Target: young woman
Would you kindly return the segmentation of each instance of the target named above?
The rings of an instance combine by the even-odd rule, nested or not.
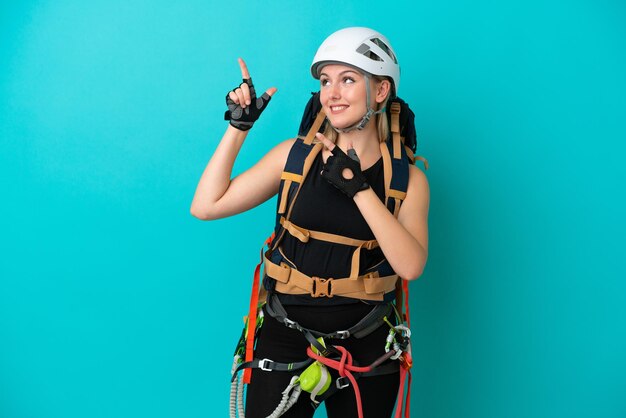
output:
[[[384,203],[386,190],[383,155],[385,141],[390,137],[387,104],[398,92],[400,70],[389,41],[382,34],[367,28],[347,28],[330,35],[319,48],[311,68],[313,77],[320,80],[319,104],[327,119],[324,133],[315,134],[322,152],[309,154],[308,172],[297,192],[297,198],[281,220],[283,231],[279,243],[266,261],[265,286],[268,296],[263,325],[258,331],[254,357],[278,363],[302,362],[312,341],[301,328],[331,335],[324,342],[327,347],[337,346],[346,348],[357,365],[368,365],[385,355],[385,344],[391,326],[381,318],[358,337],[333,334],[336,330],[348,330],[380,306],[387,306],[394,298],[395,281],[398,277],[413,281],[421,275],[427,258],[427,224],[429,192],[426,176],[412,164],[408,167],[408,184],[402,204],[395,216]],[[243,82],[227,95],[229,126],[200,179],[191,207],[191,214],[205,221],[231,216],[255,207],[278,193],[290,152],[302,139],[287,140],[277,145],[248,170],[231,179],[234,161],[249,131],[276,91],[272,86],[258,99],[245,63],[239,59]],[[335,390],[325,401],[329,417],[356,417],[362,413],[367,417],[391,416],[399,386],[398,367],[387,372],[364,374],[358,379],[359,409],[354,389]],[[267,417],[275,410],[292,378],[303,370],[267,371],[267,362],[253,370],[246,397],[246,418]],[[309,395],[303,396],[281,416],[287,417],[312,417],[315,410]],[[393,278],[377,296],[370,297],[362,282]],[[292,271],[285,280],[274,273],[278,267]],[[382,265],[389,266],[391,275],[383,276]]]

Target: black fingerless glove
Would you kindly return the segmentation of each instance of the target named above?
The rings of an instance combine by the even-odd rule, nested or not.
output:
[[[251,104],[243,108],[232,100],[228,93],[226,96],[226,102],[228,109],[225,113],[224,120],[229,120],[231,125],[239,130],[246,131],[250,129],[271,100],[271,96],[265,93],[259,98],[256,97],[256,93],[251,78],[242,80],[249,86],[250,94]]]
[[[323,167],[321,174],[325,179],[351,198],[358,192],[366,189],[370,187],[361,169],[357,154],[352,151],[354,157],[350,157],[337,146],[331,151],[331,155],[327,160]],[[346,179],[342,173],[345,168],[351,169],[353,176],[351,179]]]

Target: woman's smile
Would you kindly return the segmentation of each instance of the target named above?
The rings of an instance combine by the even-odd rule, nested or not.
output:
[[[348,108],[350,106],[346,105],[331,105],[330,107],[332,115],[333,114],[337,114],[342,112]]]

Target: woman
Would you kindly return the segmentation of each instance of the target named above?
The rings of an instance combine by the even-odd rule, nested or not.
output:
[[[355,364],[368,365],[385,354],[385,343],[392,325],[378,317],[375,328],[358,337],[340,338],[332,332],[349,329],[377,308],[393,301],[396,277],[412,280],[420,277],[427,258],[427,223],[429,192],[425,175],[413,165],[409,165],[406,195],[395,217],[384,203],[386,191],[383,156],[389,130],[386,112],[389,99],[395,96],[399,86],[399,67],[394,53],[384,35],[367,28],[347,28],[330,35],[319,48],[311,68],[313,77],[320,80],[319,104],[327,117],[326,130],[315,135],[320,152],[309,160],[310,168],[295,197],[289,196],[290,208],[282,210],[279,241],[266,262],[265,287],[269,292],[263,325],[258,331],[254,357],[285,363],[303,361],[309,346],[323,348],[297,327],[284,326],[296,323],[303,328],[331,335],[324,342],[327,347],[343,347],[352,354]],[[254,166],[230,180],[234,161],[249,131],[276,91],[272,86],[258,99],[247,68],[241,58],[239,62],[244,82],[227,95],[229,126],[200,180],[191,207],[191,214],[203,220],[218,219],[251,209],[277,194],[286,177],[282,174],[292,149],[302,144],[302,138],[284,141],[271,150]],[[391,416],[398,388],[398,367],[390,372],[363,374],[358,381],[358,390],[335,390],[325,401],[329,417],[349,417],[363,414],[370,417]],[[267,367],[253,369],[246,399],[246,417],[267,417],[275,410],[292,378],[302,371],[266,371]],[[379,296],[371,296],[342,285],[362,282],[368,273],[382,283],[382,265],[390,266],[392,281]],[[302,396],[282,417],[312,417],[315,409],[308,396]],[[296,275],[306,282],[304,287],[285,282],[275,273],[277,265],[292,270],[291,282]],[[349,243],[342,243],[341,237],[348,237]],[[279,307],[272,310],[270,302]]]

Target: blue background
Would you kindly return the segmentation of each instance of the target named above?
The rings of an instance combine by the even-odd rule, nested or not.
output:
[[[400,95],[415,109],[420,151],[431,163],[430,259],[423,277],[411,285],[414,344],[413,416],[427,418],[626,417],[626,323],[624,165],[626,101],[626,5],[620,1],[465,1],[425,2],[335,1],[247,3],[91,0],[2,2],[0,24],[0,418],[194,417],[227,416],[230,362],[247,305],[252,274],[262,242],[272,229],[274,201],[231,219],[203,223],[189,216],[189,208],[198,178],[223,133],[224,94],[239,82],[238,55],[245,58],[259,90],[275,85],[279,91],[244,145],[234,171],[244,170],[279,141],[295,135],[307,94],[318,87],[307,71],[316,48],[327,35],[343,26],[372,26],[389,37],[403,65]]]

